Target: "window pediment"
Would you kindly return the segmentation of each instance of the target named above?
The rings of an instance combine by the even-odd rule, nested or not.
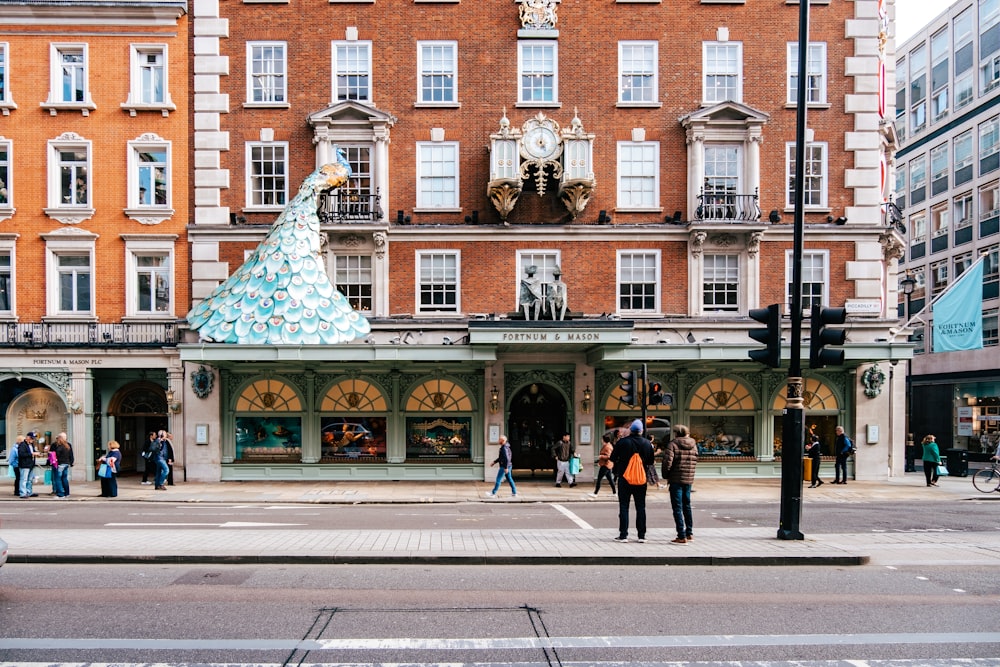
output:
[[[332,128],[344,129],[361,126],[368,127],[382,126],[388,128],[393,126],[398,118],[393,115],[366,104],[357,101],[349,100],[331,106],[311,114],[306,118],[309,125],[315,128],[326,126]]]
[[[727,101],[703,108],[681,117],[680,121],[683,126],[688,127],[698,124],[704,124],[723,123],[728,124],[737,123],[762,125],[770,121],[770,114],[738,102]]]

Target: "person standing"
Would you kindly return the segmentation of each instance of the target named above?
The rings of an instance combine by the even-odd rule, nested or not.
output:
[[[155,490],[166,490],[165,482],[169,473],[169,469],[165,457],[166,430],[160,430],[157,434],[156,442],[150,445],[152,455],[149,460],[154,465],[155,481]]]
[[[698,451],[696,442],[689,434],[689,428],[685,425],[679,424],[674,426],[674,437],[664,451],[662,467],[662,477],[668,481],[671,504],[677,536],[672,543],[685,544],[693,539],[693,515],[691,505],[691,492],[698,460]]]
[[[14,490],[14,496],[20,496],[20,479],[18,463],[18,450],[20,445],[24,440],[24,436],[17,436],[15,444],[10,450],[8,456],[8,463],[11,469],[11,474],[13,478]]]
[[[811,483],[809,488],[816,488],[824,483],[819,476],[822,453],[822,448],[820,438],[816,435],[811,435],[811,441],[807,447],[807,453],[811,461]]]
[[[167,432],[165,437],[163,447],[162,453],[168,469],[166,480],[166,485],[170,486],[174,486],[174,462],[175,458],[174,453],[173,442],[172,444],[173,437],[172,433]]]
[[[633,453],[638,453],[645,469],[654,464],[654,454],[651,442],[642,436],[643,424],[641,420],[637,419],[630,424],[629,435],[618,440],[611,454],[615,476],[618,481],[619,519],[619,529],[615,542],[628,542],[629,508],[630,501],[634,498],[636,514],[636,529],[639,543],[645,542],[647,526],[645,505],[647,484],[632,485],[623,477]]]
[[[141,482],[142,486],[152,484],[149,480],[149,476],[152,471],[155,481],[155,463],[153,457],[153,448],[156,442],[157,436],[156,432],[152,431],[148,434],[148,438],[141,452],[137,463],[141,468],[143,475]]]
[[[565,478],[571,488],[576,486],[575,476],[570,474],[569,465],[570,458],[575,455],[575,445],[571,442],[569,433],[563,435],[562,439],[554,444],[552,448],[552,455],[556,462],[556,487],[561,487],[561,481]]]
[[[941,458],[935,435],[927,434],[922,441],[922,460],[927,487],[938,486],[937,482],[939,478],[938,467],[941,463]]]
[[[112,440],[108,443],[106,452],[97,461],[98,464],[106,463],[109,467],[111,471],[109,477],[100,477],[101,491],[101,497],[112,498],[117,497],[118,493],[117,482],[117,475],[120,468],[121,456],[119,442]]]
[[[57,497],[66,497],[70,495],[69,476],[69,472],[74,463],[74,455],[72,445],[68,442],[66,433],[62,432],[57,435],[52,450],[55,455],[55,466],[52,471],[52,482],[53,488]]]
[[[35,444],[37,436],[36,432],[32,431],[26,434],[24,439],[18,446],[18,452],[17,456],[18,460],[19,478],[19,497],[24,498],[37,497],[38,494],[33,492],[33,481],[34,473],[36,448]]]
[[[512,477],[512,453],[510,445],[505,435],[500,435],[499,440],[499,448],[498,457],[492,462],[491,467],[494,465],[499,465],[494,488],[488,495],[495,498],[502,483],[506,478],[511,488],[512,496],[517,496],[516,486]]]
[[[843,427],[839,425],[835,428],[836,437],[834,450],[835,452],[835,480],[831,483],[836,484],[847,484],[847,460],[854,448],[853,443],[850,438],[846,435]]]
[[[592,496],[598,496],[602,480],[606,477],[612,494],[616,494],[615,482],[613,474],[613,464],[611,460],[611,455],[613,451],[612,437],[606,433],[602,438],[602,447],[599,453],[598,462],[598,473],[595,485],[595,489]]]

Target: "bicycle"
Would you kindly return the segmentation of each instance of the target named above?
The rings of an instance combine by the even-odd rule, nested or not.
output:
[[[981,470],[975,473],[972,480],[975,488],[981,492],[988,493],[1000,491],[1000,460],[994,460],[990,468]]]

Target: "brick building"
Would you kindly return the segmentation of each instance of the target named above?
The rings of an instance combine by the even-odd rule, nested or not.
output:
[[[124,446],[126,470],[134,467],[136,439],[145,440],[145,429],[169,426],[168,388],[180,391],[182,367],[176,350],[178,323],[190,303],[187,273],[189,247],[184,233],[189,217],[187,180],[189,171],[188,46],[186,2],[166,0],[127,2],[0,2],[0,299],[0,403],[5,446],[32,429],[47,438],[67,430],[79,462],[92,463],[91,451],[114,437]]]
[[[590,477],[601,435],[641,414],[620,400],[620,373],[643,366],[670,398],[649,410],[650,433],[661,440],[672,422],[690,424],[703,451],[700,475],[779,475],[785,376],[748,360],[750,309],[777,302],[787,314],[792,266],[798,5],[778,0],[763,3],[551,0],[401,2],[391,11],[373,2],[292,0],[287,2],[195,3],[192,12],[193,123],[191,261],[193,303],[198,303],[250,256],[305,176],[342,150],[354,171],[350,182],[319,197],[324,264],[340,291],[371,321],[371,334],[342,345],[230,345],[190,337],[180,346],[187,373],[213,389],[184,396],[184,438],[207,443],[188,452],[188,474],[203,479],[478,479],[487,477],[499,433],[510,435],[519,471],[550,470],[549,443],[570,432]],[[848,308],[845,364],[806,373],[807,426],[823,437],[829,455],[836,423],[864,444],[852,474],[869,480],[902,470],[903,377],[892,368],[911,346],[890,341],[896,321],[896,263],[903,250],[897,230],[886,226],[884,177],[895,147],[890,103],[879,87],[892,82],[891,2],[813,3],[808,58],[803,304]]]

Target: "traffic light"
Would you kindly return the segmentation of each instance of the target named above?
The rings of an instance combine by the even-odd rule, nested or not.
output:
[[[815,369],[824,367],[828,365],[842,365],[844,361],[844,351],[837,349],[824,349],[829,345],[843,345],[846,340],[846,330],[828,328],[828,325],[836,325],[843,324],[846,320],[846,308],[823,308],[814,304],[811,309],[811,326],[809,367]]]
[[[629,371],[620,372],[623,382],[619,385],[624,394],[619,396],[619,400],[627,405],[634,407],[637,403],[636,396],[636,390],[637,386],[636,379],[636,373],[633,369]]]
[[[773,368],[780,368],[781,354],[781,341],[780,310],[778,304],[772,304],[766,308],[750,309],[749,316],[754,320],[766,325],[766,329],[751,329],[748,334],[752,339],[765,344],[766,349],[755,349],[749,351],[749,358]]]
[[[663,403],[664,396],[662,390],[662,385],[658,382],[648,382],[647,403],[649,405],[659,405]]]

